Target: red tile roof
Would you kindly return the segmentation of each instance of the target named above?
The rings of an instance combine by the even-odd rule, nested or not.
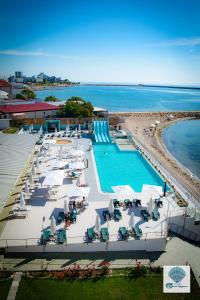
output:
[[[11,87],[11,84],[5,80],[0,79],[0,87]]]
[[[57,110],[58,108],[58,106],[53,105],[46,103],[35,103],[33,104],[27,104],[9,105],[0,105],[0,112],[5,113],[14,113],[27,112],[44,111],[53,110]]]

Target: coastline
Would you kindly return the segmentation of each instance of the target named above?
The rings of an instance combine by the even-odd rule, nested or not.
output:
[[[38,86],[32,85],[30,86],[34,92],[35,91],[44,90],[53,89],[66,87],[79,86],[79,84],[58,84],[56,85],[47,85],[49,86],[45,85],[47,86],[43,85],[36,85]]]
[[[126,129],[130,131],[138,140],[151,155],[175,178],[179,181],[181,185],[185,186],[188,191],[198,199],[199,199],[200,189],[200,179],[194,176],[191,176],[192,172],[179,162],[167,149],[162,138],[162,130],[167,127],[179,121],[194,119],[200,119],[200,111],[190,113],[192,112],[172,112],[168,113],[164,112],[144,113],[116,113],[116,117],[117,116],[124,119],[122,123],[121,122],[122,129]],[[161,123],[157,125],[157,129],[148,130],[151,124],[157,120]],[[173,114],[174,118],[171,120],[167,119],[170,114]]]

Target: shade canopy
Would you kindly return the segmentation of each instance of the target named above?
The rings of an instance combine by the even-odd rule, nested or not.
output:
[[[69,169],[72,170],[80,170],[85,168],[85,166],[83,162],[82,162],[76,161],[78,162],[70,162],[69,165]]]
[[[72,186],[67,192],[67,196],[71,198],[76,197],[83,197],[88,198],[89,192],[90,192],[90,188],[88,187],[82,187]]]
[[[101,227],[99,215],[98,214],[96,215],[95,228],[97,233],[100,234]]]
[[[112,186],[112,188],[115,193],[114,197],[118,197],[116,198],[120,199],[133,198],[135,194],[135,191],[131,188],[132,187],[128,185],[124,185],[122,186]]]
[[[47,173],[42,185],[45,186],[59,186],[63,183],[64,175],[64,170],[56,170],[54,171],[50,171]]]

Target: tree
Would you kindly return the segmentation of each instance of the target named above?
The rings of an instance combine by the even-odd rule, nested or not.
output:
[[[23,89],[22,92],[22,93],[26,98],[27,99],[35,99],[36,98],[36,94],[31,90],[26,88],[27,89]]]
[[[18,99],[26,100],[26,97],[23,95],[19,93],[17,94],[16,94],[15,98]]]
[[[67,117],[91,117],[93,112],[93,108],[92,104],[79,97],[75,96],[76,97],[72,97],[67,100],[63,107],[63,114]]]
[[[60,101],[54,96],[48,96],[43,100],[46,102],[55,102]]]

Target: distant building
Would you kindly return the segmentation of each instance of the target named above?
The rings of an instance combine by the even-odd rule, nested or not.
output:
[[[0,105],[0,117],[3,118],[18,118],[16,117],[25,118],[31,118],[29,119],[36,118],[43,118],[53,116],[55,116],[58,109],[60,108],[57,106],[46,103],[33,103],[35,104],[30,104],[4,105]]]
[[[20,71],[16,71],[15,73],[15,77],[18,78],[22,78],[23,76],[22,77],[22,72]]]
[[[1,79],[0,80],[0,90],[5,92],[9,94],[8,95],[10,98],[12,95],[12,86],[8,81]]]

